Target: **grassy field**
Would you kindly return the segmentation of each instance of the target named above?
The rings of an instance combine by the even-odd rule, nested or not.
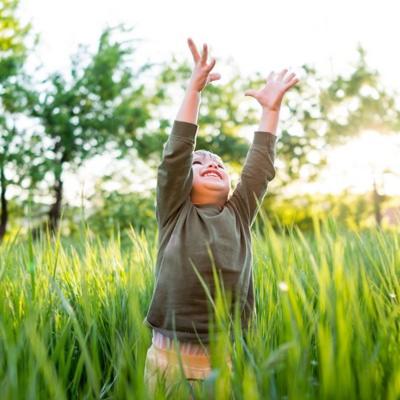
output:
[[[346,231],[329,222],[315,223],[313,234],[304,235],[295,229],[275,233],[268,223],[254,228],[254,271],[257,313],[249,331],[245,334],[238,329],[237,319],[234,323],[235,341],[230,341],[227,334],[215,335],[212,358],[215,372],[196,398],[209,398],[211,389],[217,399],[400,399],[400,233],[374,230],[358,233]],[[143,380],[143,370],[146,353],[151,341],[150,331],[143,323],[153,288],[153,269],[156,253],[155,241],[131,230],[129,246],[122,248],[119,236],[101,243],[90,230],[82,230],[81,238],[74,243],[46,237],[36,242],[12,239],[0,246],[0,399],[126,399],[148,399]],[[187,386],[182,386],[166,394],[161,384],[155,398],[187,398]],[[216,299],[216,321],[222,328],[227,326],[223,298]],[[228,375],[221,348],[232,354],[233,374]]]

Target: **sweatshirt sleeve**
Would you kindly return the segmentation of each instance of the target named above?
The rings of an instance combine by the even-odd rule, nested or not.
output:
[[[175,120],[173,124],[172,131],[168,139],[163,148],[162,159],[157,171],[156,206],[156,216],[160,227],[162,227],[174,216],[190,194],[192,186],[193,175],[192,166],[193,152],[195,148],[198,125],[187,122]]]
[[[274,165],[275,155],[275,148],[277,136],[269,132],[255,131],[253,141],[247,155],[244,167],[243,167],[239,182],[228,202],[234,205],[238,211],[241,218],[251,226],[253,223],[258,210],[258,203],[261,204],[267,189],[268,184],[275,176],[275,169]]]

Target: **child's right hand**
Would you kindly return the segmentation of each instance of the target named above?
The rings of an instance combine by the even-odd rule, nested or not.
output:
[[[191,38],[188,38],[187,42],[192,53],[195,65],[190,79],[189,85],[189,89],[194,90],[200,92],[204,89],[207,84],[213,81],[220,79],[221,75],[218,73],[211,73],[211,71],[215,65],[216,61],[213,57],[208,65],[206,62],[208,53],[207,44],[203,43],[203,50],[201,56],[200,56],[195,44]]]

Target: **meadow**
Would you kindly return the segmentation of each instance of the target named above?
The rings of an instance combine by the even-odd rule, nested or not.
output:
[[[338,226],[334,220],[314,221],[313,231],[307,234],[294,227],[274,231],[265,215],[262,223],[253,227],[254,277],[256,297],[256,313],[248,331],[240,331],[236,317],[231,321],[235,340],[230,340],[226,331],[229,323],[223,295],[215,299],[216,321],[222,332],[213,334],[212,359],[214,371],[210,379],[197,389],[196,398],[245,399],[400,399],[400,232],[373,229],[356,232]],[[129,231],[129,241],[123,246],[119,234],[102,241],[88,227],[81,226],[80,237],[73,241],[57,236],[44,235],[38,240],[13,235],[0,248],[0,399],[151,399],[143,382],[144,361],[151,342],[151,332],[143,321],[153,291],[156,242],[144,232]],[[167,392],[161,381],[154,398],[188,398],[189,388],[183,383]],[[232,353],[233,371],[230,375],[223,360],[223,351]]]

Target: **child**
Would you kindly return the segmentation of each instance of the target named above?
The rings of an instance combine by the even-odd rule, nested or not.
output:
[[[156,372],[163,371],[166,377],[170,376],[179,366],[173,339],[177,338],[184,372],[188,380],[204,379],[210,374],[207,295],[192,266],[195,266],[209,287],[213,286],[212,262],[207,250],[211,250],[215,266],[222,275],[224,288],[239,293],[243,324],[247,324],[254,307],[252,273],[251,228],[258,210],[257,202],[261,203],[268,185],[275,175],[274,165],[276,134],[280,108],[284,94],[299,81],[293,72],[286,77],[287,69],[277,74],[270,72],[265,87],[260,90],[246,90],[245,95],[254,97],[262,107],[261,120],[246,159],[239,183],[229,198],[230,180],[223,162],[217,155],[203,150],[195,150],[200,94],[208,84],[220,78],[220,74],[211,72],[216,62],[215,57],[207,64],[208,49],[204,43],[201,56],[190,37],[188,42],[195,64],[183,101],[173,125],[171,134],[164,147],[162,161],[158,169],[156,214],[159,230],[155,288],[145,322],[153,331],[153,340],[146,357],[145,376],[150,387],[154,385]]]

